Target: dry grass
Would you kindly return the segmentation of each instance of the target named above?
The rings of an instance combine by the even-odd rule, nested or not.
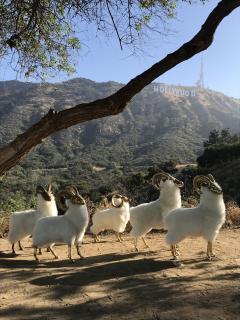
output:
[[[224,227],[227,227],[240,226],[240,208],[235,201],[228,201],[226,204],[226,221],[224,225]]]
[[[190,196],[186,199],[188,200],[183,201],[185,200],[182,200],[182,206],[185,208],[193,208],[197,206],[198,206],[199,203],[197,198],[193,196]]]
[[[0,238],[2,238],[6,236],[8,232],[9,228],[9,214],[4,212],[0,212]]]

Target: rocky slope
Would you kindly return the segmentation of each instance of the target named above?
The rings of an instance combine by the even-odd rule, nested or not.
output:
[[[193,161],[201,150],[203,139],[207,137],[210,131],[215,128],[223,128],[227,127],[234,131],[239,131],[240,125],[240,101],[226,96],[221,93],[203,89],[168,86],[161,84],[151,84],[132,100],[127,109],[120,115],[92,121],[71,128],[55,134],[28,156],[22,166],[36,168],[50,168],[74,166],[74,163],[80,159],[95,166],[126,166],[141,167],[173,158],[180,162]],[[41,118],[47,112],[50,107],[60,110],[71,107],[78,103],[89,101],[104,97],[121,87],[121,84],[113,82],[99,83],[85,79],[80,78],[57,84],[47,83],[43,84],[23,83],[15,81],[0,82],[0,144],[3,145],[11,140]]]

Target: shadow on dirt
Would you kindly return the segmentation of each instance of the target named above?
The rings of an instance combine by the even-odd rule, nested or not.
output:
[[[70,269],[66,268],[56,269],[49,275],[49,269],[45,272],[41,269],[35,269],[31,275],[28,270],[21,272],[20,280],[25,280],[29,279],[30,284],[35,286],[34,294],[48,300],[52,307],[47,307],[35,308],[31,310],[26,307],[16,308],[12,307],[6,310],[0,310],[0,318],[8,319],[15,316],[19,319],[36,319],[36,314],[41,315],[40,319],[48,319],[48,314],[53,314],[58,319],[72,319],[78,315],[83,319],[100,319],[104,315],[110,314],[117,318],[123,315],[127,316],[128,312],[137,312],[142,305],[143,300],[147,304],[163,302],[181,292],[176,284],[179,279],[167,278],[159,279],[158,272],[164,272],[174,267],[171,261],[156,261],[150,258],[146,259],[125,260],[134,255],[114,255],[95,256],[85,260],[85,267],[80,269],[75,266]],[[71,297],[78,297],[78,303],[67,307],[58,302]],[[169,309],[176,303],[165,303],[164,309]],[[101,262],[105,261],[107,263],[100,265],[91,265],[100,261],[101,257]],[[12,278],[15,274],[11,273],[7,275]],[[192,277],[188,277],[187,281],[193,280]],[[118,292],[117,297],[111,294]]]
[[[154,320],[163,319],[197,319],[204,320],[208,314],[210,319],[218,319],[214,316],[220,306],[229,315],[229,319],[237,319],[240,309],[239,291],[228,286],[222,287],[214,286],[209,290],[193,287],[193,283],[200,281],[194,276],[179,277],[175,273],[172,277],[165,274],[173,267],[170,261],[155,261],[151,259],[139,259],[131,261],[110,262],[100,266],[90,266],[81,270],[76,269],[68,270],[55,270],[53,274],[42,274],[43,270],[28,282],[34,287],[34,296],[48,301],[48,305],[29,307],[23,305],[0,310],[0,319],[41,319],[45,320],[50,319],[69,320],[77,318],[86,320],[91,319],[150,319]],[[143,318],[140,310],[144,310],[144,318]],[[200,317],[198,309],[203,310]],[[65,297],[70,303],[66,304]],[[25,275],[29,277],[28,271]],[[188,286],[192,287],[188,291]]]
[[[63,286],[71,286],[74,292],[74,287],[80,287],[89,285],[95,283],[99,282],[106,281],[117,278],[117,279],[141,275],[142,277],[144,274],[157,272],[171,268],[175,268],[171,261],[155,261],[151,259],[136,259],[138,260],[119,261],[119,260],[102,265],[90,266],[79,271],[74,270],[74,272],[68,273],[60,273],[49,276],[40,277],[31,281],[31,284],[42,286],[47,285],[45,284],[53,285],[57,283]]]
[[[239,286],[240,272],[233,259],[230,264],[217,258],[212,261],[206,260],[205,256],[200,254],[192,259],[182,260],[182,267],[176,267],[172,260],[161,260],[162,255],[155,252],[144,252],[112,253],[89,256],[82,260],[78,260],[73,264],[66,260],[52,260],[51,254],[45,252],[40,263],[33,261],[25,260],[25,252],[15,258],[12,254],[1,252],[0,257],[1,278],[6,286],[0,287],[2,295],[7,294],[19,286],[28,286],[25,295],[30,300],[2,307],[0,299],[0,320],[34,320],[38,319],[45,320],[64,320],[81,319],[85,320],[92,319],[100,320],[121,319],[179,320],[193,319],[203,320],[207,318],[215,320],[220,319],[237,319],[240,312]],[[35,304],[30,303],[32,298]]]
[[[53,259],[51,253],[44,253],[44,256],[42,255],[39,256],[41,262],[36,262],[33,256],[33,260],[31,261],[24,259],[24,253],[19,254],[15,255],[11,253],[6,253],[2,252],[4,253],[0,253],[0,267],[3,268],[10,269],[14,268],[25,267],[25,268],[35,266],[41,268],[48,268],[69,267],[88,266],[92,264],[101,263],[105,263],[113,261],[119,261],[127,259],[132,259],[139,255],[138,253],[116,254],[115,253],[111,254],[105,254],[94,256],[86,257],[83,259],[76,259],[74,263],[71,263],[68,259],[62,260]],[[26,256],[28,255],[26,252]]]

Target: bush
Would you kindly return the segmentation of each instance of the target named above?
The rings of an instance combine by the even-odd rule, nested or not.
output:
[[[4,212],[0,212],[0,238],[2,238],[6,236],[8,232],[9,228],[9,214]]]
[[[237,144],[219,145],[214,145],[206,148],[201,156],[197,158],[198,165],[202,167],[208,167],[218,163],[230,161],[240,157],[240,143],[235,143]]]
[[[228,201],[226,204],[226,221],[224,226],[226,227],[239,226],[240,226],[240,208],[235,201]]]

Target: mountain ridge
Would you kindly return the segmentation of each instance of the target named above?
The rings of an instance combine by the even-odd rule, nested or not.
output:
[[[92,165],[111,166],[146,166],[173,158],[180,162],[193,162],[202,149],[202,142],[208,135],[211,130],[215,129],[229,128],[234,132],[238,132],[240,127],[240,99],[228,97],[222,93],[207,89],[201,89],[191,86],[184,86],[168,85],[161,83],[153,83],[148,86],[132,99],[125,111],[118,115],[90,121],[59,132],[53,135],[44,143],[36,148],[23,162],[23,166],[36,168],[36,166],[44,168],[72,165],[77,157]],[[0,145],[2,146],[10,141],[44,116],[51,107],[58,111],[72,107],[79,103],[92,101],[110,95],[124,85],[113,81],[99,83],[89,79],[75,78],[61,83],[46,83],[42,84],[13,81],[0,81]],[[195,89],[195,94],[186,96],[181,90],[185,92]],[[172,93],[168,89],[173,88]],[[51,158],[51,163],[47,160]]]

